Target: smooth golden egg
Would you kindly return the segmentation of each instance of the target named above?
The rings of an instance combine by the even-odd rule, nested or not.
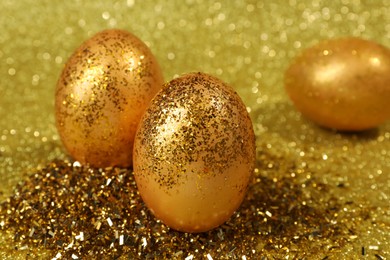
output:
[[[351,37],[324,41],[303,51],[293,62],[285,73],[285,89],[296,107],[302,114],[320,125],[330,128],[347,131],[355,131],[373,128],[377,126],[390,118],[390,49],[371,41]]]
[[[74,159],[98,167],[115,166],[132,166],[132,150],[135,133],[140,119],[150,101],[163,84],[162,72],[154,56],[146,45],[134,35],[126,31],[120,30],[105,30],[95,35],[82,44],[73,54],[67,62],[58,81],[55,96],[55,107],[56,125],[62,141],[66,149]]]
[[[255,138],[251,120],[241,99],[233,89],[215,77],[201,73],[191,73],[175,79],[164,85],[163,89],[157,94],[141,120],[136,136],[134,146],[134,172],[137,185],[141,196],[146,204],[156,217],[160,219],[167,225],[176,230],[188,232],[203,232],[218,226],[226,221],[240,205],[243,199],[254,168],[255,158]]]

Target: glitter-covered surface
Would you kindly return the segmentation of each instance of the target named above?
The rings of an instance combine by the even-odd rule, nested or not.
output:
[[[135,133],[141,116],[151,100],[161,87],[163,83],[162,72],[154,56],[143,42],[129,32],[122,30],[105,30],[96,34],[81,45],[68,60],[59,79],[55,93],[55,113],[57,130],[64,146],[73,158],[83,164],[88,163],[92,166],[97,167],[119,166],[128,167],[132,165],[132,151]]]
[[[36,189],[52,194],[55,182],[43,175],[55,170],[50,161],[66,159],[54,123],[54,88],[65,61],[84,40],[101,30],[115,27],[131,31],[149,45],[161,65],[166,80],[186,72],[203,71],[219,77],[233,86],[250,109],[257,137],[257,164],[256,177],[241,208],[227,224],[209,233],[194,235],[172,232],[152,218],[142,204],[138,215],[128,219],[128,225],[137,219],[145,221],[146,229],[139,230],[137,244],[120,249],[120,233],[110,229],[108,218],[115,224],[113,216],[107,216],[96,210],[92,213],[106,219],[101,230],[108,241],[115,241],[112,249],[109,242],[98,249],[109,259],[122,250],[126,258],[135,252],[140,258],[151,252],[156,258],[167,257],[209,259],[229,258],[249,259],[259,255],[278,258],[304,258],[354,259],[364,256],[379,259],[390,257],[390,122],[375,129],[358,134],[342,134],[322,129],[303,118],[292,106],[283,90],[283,74],[292,58],[301,50],[325,38],[352,35],[373,40],[390,47],[390,2],[386,0],[367,1],[349,0],[337,1],[297,0],[261,1],[112,1],[108,2],[84,1],[9,1],[1,1],[0,66],[0,162],[1,200],[11,196],[17,183],[31,176],[25,187],[19,189],[21,195],[28,195],[28,188],[43,185]],[[25,259],[27,255],[45,258],[54,257],[61,248],[51,251],[41,248],[54,240],[47,230],[47,238],[38,249],[33,243],[15,246],[13,242],[14,229],[8,228],[0,232],[0,257],[7,259]],[[81,242],[82,222],[67,233],[69,239],[78,237],[82,249],[88,244],[100,241],[85,235]],[[30,237],[32,225],[26,212],[14,213],[18,218],[18,227],[25,230],[25,236]],[[68,174],[84,172],[84,176],[92,171],[84,168],[76,169],[59,162]],[[44,221],[49,215],[44,216],[38,211],[29,216]],[[68,214],[85,218],[85,212],[72,210]],[[107,176],[117,175],[119,170],[106,169]],[[135,203],[140,202],[134,190],[129,192]],[[82,187],[74,185],[74,200]],[[8,220],[8,212],[1,210],[0,226],[5,215]],[[107,185],[107,177],[97,180]],[[36,197],[32,196],[26,200],[31,203]],[[44,226],[38,226],[42,235]]]
[[[155,96],[143,116],[134,141],[134,154],[133,171],[139,192],[144,201],[157,217],[170,227],[180,231],[195,232],[202,232],[210,230],[224,223],[240,205],[245,195],[254,170],[256,157],[255,137],[253,127],[245,105],[235,91],[221,80],[204,73],[189,73],[175,79],[164,85],[162,90]]]

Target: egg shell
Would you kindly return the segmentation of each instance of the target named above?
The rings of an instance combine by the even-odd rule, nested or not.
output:
[[[132,150],[135,133],[140,119],[150,101],[163,84],[162,72],[154,56],[146,45],[139,39],[128,31],[112,29],[103,31],[98,33],[83,43],[73,54],[67,62],[58,81],[55,96],[55,109],[56,125],[62,141],[66,149],[75,160],[97,167],[118,166],[132,166]]]
[[[166,84],[153,100],[142,119],[137,132],[134,145],[134,174],[139,191],[144,201],[153,214],[167,225],[176,230],[187,232],[203,232],[219,226],[227,220],[239,206],[243,199],[254,168],[255,160],[255,137],[250,117],[243,102],[235,91],[229,86],[215,77],[202,73],[191,73],[177,78]]]
[[[292,63],[286,71],[285,76],[285,89],[296,107],[304,116],[325,127],[348,131],[356,131],[369,129],[377,126],[390,118],[390,52],[388,48],[371,41],[353,37],[343,38],[323,41],[316,45],[303,51]]]

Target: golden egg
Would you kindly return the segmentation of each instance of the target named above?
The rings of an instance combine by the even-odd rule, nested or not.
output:
[[[176,230],[187,232],[203,232],[218,226],[226,221],[240,205],[243,199],[254,168],[255,158],[255,137],[251,121],[245,106],[235,91],[220,80],[212,76],[201,73],[192,73],[177,78],[166,84],[153,100],[142,119],[137,132],[134,145],[134,174],[139,191],[144,201],[153,214],[167,225]]]
[[[390,118],[390,52],[388,48],[371,41],[351,37],[324,41],[303,51],[301,55],[296,58],[285,73],[285,87],[287,92],[297,109],[306,117],[323,126],[340,130],[353,131],[369,129],[377,126]]]
[[[132,151],[135,134],[139,121],[150,101],[163,84],[162,72],[155,58],[147,46],[139,39],[131,33],[121,30],[105,30],[95,35],[82,44],[73,54],[67,62],[58,81],[55,96],[55,107],[56,125],[62,141],[66,149],[75,160],[98,167],[115,166],[132,166]]]

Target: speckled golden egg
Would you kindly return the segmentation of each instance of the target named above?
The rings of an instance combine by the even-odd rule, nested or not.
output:
[[[139,191],[144,201],[153,214],[167,225],[179,231],[192,232],[200,232],[209,230],[225,222],[241,204],[254,168],[255,158],[255,139],[252,124],[245,106],[235,91],[219,79],[203,73],[192,73],[177,78],[166,84],[153,100],[142,119],[137,132],[134,145],[134,174]]]
[[[390,53],[389,49],[371,41],[351,37],[324,41],[303,51],[301,55],[297,57],[287,70],[285,74],[285,87],[289,96],[299,111],[308,118],[323,126],[340,130],[352,131],[369,129],[375,127],[390,118]]]
[[[162,72],[155,58],[147,46],[139,39],[131,33],[121,30],[105,30],[95,35],[82,44],[68,60],[57,84],[55,96],[55,107],[56,125],[62,141],[66,149],[74,159],[98,167],[115,166],[132,166],[132,150],[135,133],[140,119],[150,101],[163,84]]]

